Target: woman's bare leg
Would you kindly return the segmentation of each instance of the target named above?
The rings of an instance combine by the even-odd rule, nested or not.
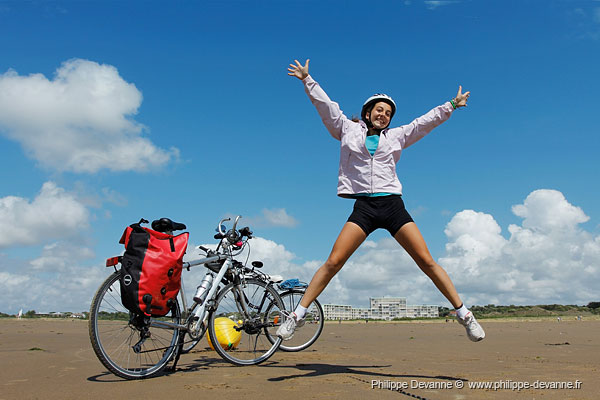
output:
[[[450,278],[443,268],[434,261],[419,230],[413,221],[402,226],[394,236],[398,243],[404,248],[417,264],[420,268],[433,282],[440,291],[450,302],[454,308],[460,307],[462,302]]]
[[[308,307],[320,294],[335,275],[343,266],[348,259],[364,241],[367,236],[363,230],[356,224],[352,222],[346,222],[339,235],[327,260],[316,272],[306,290],[300,303],[304,307]]]

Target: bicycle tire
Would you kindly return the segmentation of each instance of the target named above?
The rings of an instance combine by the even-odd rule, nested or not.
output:
[[[304,350],[314,344],[321,334],[324,326],[324,313],[321,304],[315,299],[308,308],[305,318],[305,324],[294,332],[294,336],[290,339],[282,342],[279,348],[281,351],[294,352]],[[304,294],[304,290],[294,289],[279,293],[284,305],[285,309],[290,312],[294,311],[298,305]],[[267,332],[270,340],[275,341],[277,337],[272,336]]]
[[[275,353],[281,343],[281,338],[271,341],[265,332],[270,332],[274,337],[276,327],[274,322],[276,318],[282,319],[283,304],[276,290],[259,280],[251,279],[239,286],[252,312],[252,316],[246,319],[241,312],[241,306],[236,297],[237,288],[232,282],[224,287],[217,296],[213,310],[209,318],[209,338],[214,348],[222,358],[236,365],[252,365],[259,364],[265,361]],[[225,318],[233,322],[224,322],[230,326],[219,325],[219,336],[216,331],[215,322],[219,324],[224,321],[218,318]],[[229,335],[232,341],[226,343],[228,339],[224,337]],[[219,345],[219,338],[224,343]],[[237,345],[234,340],[238,340]]]
[[[181,350],[181,354],[186,354],[190,352],[200,341],[202,339],[193,339],[189,337],[190,336],[186,334],[184,338],[184,342]]]
[[[147,327],[148,336],[144,342],[140,344],[140,351],[134,351],[133,346],[140,341],[140,330],[133,325],[131,318],[132,314],[122,305],[119,280],[120,270],[107,278],[98,289],[91,304],[89,320],[89,333],[92,346],[96,355],[100,361],[109,371],[118,376],[129,380],[150,378],[158,375],[162,372],[173,357],[178,346],[179,329],[164,329],[151,326]],[[179,323],[181,319],[181,312],[177,301],[167,316],[161,318],[174,323]]]

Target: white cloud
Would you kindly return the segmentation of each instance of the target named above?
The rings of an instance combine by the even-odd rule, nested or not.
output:
[[[451,4],[458,3],[461,1],[457,0],[428,0],[424,1],[424,3],[427,7],[428,9],[433,10],[441,6],[449,5]]]
[[[428,212],[428,208],[420,205],[414,208],[411,208],[410,212],[411,216],[418,217],[416,216],[421,216],[427,213]]]
[[[74,245],[63,242],[56,242],[51,244],[44,246],[40,257],[33,259],[30,263],[34,270],[47,272],[50,271],[67,271],[73,267],[74,260],[84,260],[94,258],[94,252],[90,249],[86,247],[78,245]]]
[[[446,246],[447,253],[459,255],[459,257],[450,261],[446,261],[449,268],[460,269],[461,273],[479,274],[479,266],[482,261],[491,256],[498,256],[507,241],[500,235],[501,229],[491,215],[486,214],[469,210],[465,210],[456,214],[449,223],[444,231],[450,242]],[[454,266],[455,263],[460,265]]]
[[[88,227],[89,213],[85,206],[78,201],[74,196],[58,186],[53,182],[45,182],[36,198],[31,201],[22,197],[10,196],[0,198],[0,248],[21,245],[32,245],[46,243],[55,239],[69,237]]]
[[[21,308],[25,311],[33,309],[39,312],[62,311],[80,312],[89,310],[90,305],[93,295],[104,279],[112,272],[101,266],[84,268],[74,266],[67,272],[52,274],[50,278],[46,275],[37,274],[25,274],[0,272],[0,302],[3,312],[14,313]]]
[[[596,40],[600,39],[600,32],[597,25],[600,24],[600,7],[579,7],[573,9],[568,12],[569,22],[573,29],[572,34],[576,39],[589,39]]]
[[[254,227],[284,227],[291,228],[298,225],[298,221],[293,216],[289,215],[284,208],[265,209],[262,210],[262,215],[246,217],[240,220],[240,224],[247,225]],[[228,215],[234,220],[233,214]]]
[[[273,226],[292,227],[296,226],[298,223],[296,219],[288,214],[285,209],[281,208],[282,209],[263,209],[263,213],[264,217],[268,224]]]
[[[0,296],[1,312],[15,313],[21,308],[25,311],[33,309],[39,312],[62,311],[70,311],[79,312],[88,310],[93,296],[100,284],[113,271],[101,265],[95,266],[81,266],[82,262],[92,256],[91,250],[60,242],[45,248],[41,257],[31,261],[12,259],[5,255],[0,255]]]
[[[81,59],[74,59],[63,63],[51,81],[41,74],[21,76],[12,70],[0,75],[0,132],[21,144],[27,154],[45,167],[59,171],[69,171],[81,173],[93,173],[103,169],[118,171],[130,170],[143,171],[163,165],[173,158],[178,158],[178,150],[173,148],[168,151],[159,148],[142,135],[144,127],[131,118],[141,105],[142,95],[135,85],[124,80],[115,67]]]
[[[569,204],[561,192],[554,190],[536,190],[527,197],[522,205],[516,205],[512,207],[513,213],[518,216],[524,218],[523,227],[535,230],[541,230],[545,232],[550,232],[557,229],[564,229],[571,230],[576,229],[577,225],[588,221],[589,219],[580,208]]]
[[[86,206],[92,208],[102,208],[104,204],[111,204],[121,208],[128,204],[127,198],[122,194],[108,187],[97,188],[80,181],[78,181],[73,183],[73,191],[79,201]]]
[[[446,228],[448,239],[446,256],[440,259],[440,264],[446,268],[461,293],[465,294],[467,304],[505,304],[586,303],[597,298],[597,290],[593,287],[600,277],[600,238],[581,229],[577,226],[589,219],[580,208],[570,204],[559,191],[551,190],[536,190],[529,195],[522,204],[513,206],[512,211],[518,216],[524,218],[522,225],[511,224],[508,228],[509,238],[505,239],[501,234],[499,227],[491,215],[467,210],[455,215]]]

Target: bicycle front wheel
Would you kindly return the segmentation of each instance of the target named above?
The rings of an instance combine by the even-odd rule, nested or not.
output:
[[[281,343],[281,339],[275,336],[276,321],[282,319],[283,304],[276,290],[261,281],[252,279],[240,285],[228,284],[218,294],[215,305],[215,310],[211,313],[208,326],[210,343],[220,356],[226,360],[237,365],[253,365],[263,362],[273,355]],[[270,341],[269,336],[276,339]]]
[[[305,324],[301,327],[296,329],[292,338],[281,343],[279,349],[284,351],[295,352],[303,350],[311,346],[318,338],[323,331],[324,323],[324,313],[321,304],[315,299],[309,306],[304,318]],[[286,310],[290,312],[294,311],[300,302],[304,294],[304,290],[292,289],[279,294],[282,300]],[[269,335],[270,340],[274,342],[278,337]]]
[[[119,278],[121,272],[114,272],[100,287],[95,295],[91,305],[89,320],[89,333],[92,346],[101,363],[110,371],[116,375],[126,379],[140,379],[152,377],[161,373],[172,358],[178,345],[179,330],[154,327],[149,321],[133,315],[122,305]],[[180,324],[181,316],[179,306],[177,302],[170,312],[159,320]]]

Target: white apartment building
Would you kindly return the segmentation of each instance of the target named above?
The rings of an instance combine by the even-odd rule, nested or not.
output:
[[[369,319],[371,314],[371,310],[368,308],[352,308],[352,319]],[[326,315],[325,318],[327,319]]]
[[[353,319],[352,306],[348,305],[342,305],[324,304],[323,306],[325,319],[338,320],[348,320]]]
[[[417,318],[421,317],[434,318],[439,317],[438,305],[407,305],[405,297],[377,297],[375,298],[370,298],[370,308],[354,308],[349,305],[341,305],[327,304],[323,305],[325,320],[375,319],[378,320],[391,320],[395,318]]]
[[[378,319],[389,320],[395,318],[402,318],[407,316],[407,312],[406,298],[390,297],[381,297],[377,298],[370,298],[371,319]]]
[[[439,317],[439,309],[437,305],[416,305],[412,306],[407,306],[407,316],[413,318],[422,317],[431,318],[435,318]]]

